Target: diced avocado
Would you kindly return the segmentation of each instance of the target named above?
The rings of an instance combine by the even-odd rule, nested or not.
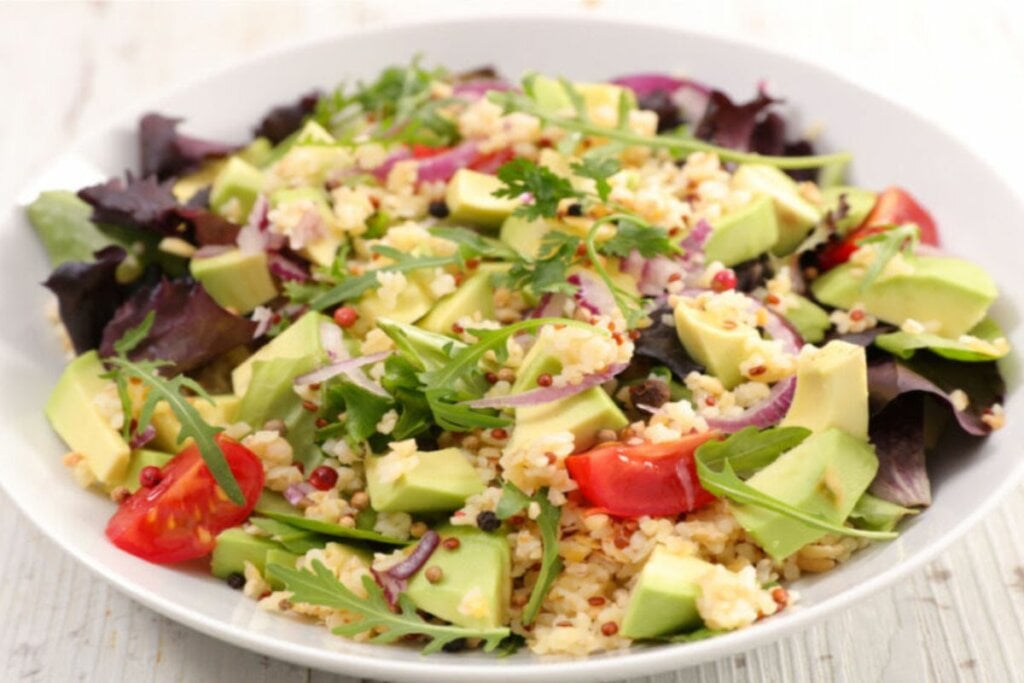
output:
[[[629,423],[622,412],[602,388],[594,387],[570,397],[539,405],[516,408],[516,420],[508,448],[528,447],[529,443],[540,437],[554,433],[568,431],[574,435],[576,450],[584,450],[595,443],[597,432],[603,429],[617,430]],[[544,373],[554,375],[561,371],[561,363],[538,345],[534,345],[523,360],[511,393],[519,393],[537,387],[537,378]]]
[[[757,164],[744,164],[739,167],[733,177],[733,182],[737,187],[749,190],[757,195],[769,197],[773,202],[778,222],[778,240],[773,251],[778,255],[788,254],[800,244],[823,215],[822,211],[801,196],[795,181],[778,168]]]
[[[239,396],[245,394],[252,376],[252,371],[254,363],[277,358],[293,358],[314,356],[318,363],[327,360],[321,339],[321,324],[335,325],[329,318],[315,311],[307,313],[232,371],[232,383],[235,394]]]
[[[878,460],[870,444],[839,429],[832,428],[813,434],[800,444],[748,479],[746,483],[751,487],[811,514],[816,514],[835,524],[843,523],[874,478],[878,468]],[[730,504],[738,522],[773,559],[781,560],[808,544],[824,536],[825,532],[778,513],[759,507]]]
[[[464,221],[484,227],[496,228],[511,214],[518,204],[517,199],[497,197],[493,194],[503,186],[496,176],[463,168],[458,170],[449,182],[446,192],[446,203],[453,221]]]
[[[141,487],[140,474],[143,468],[150,466],[161,468],[174,456],[170,453],[146,449],[139,449],[131,453],[129,464],[123,480],[119,485],[123,486],[133,493]]]
[[[849,186],[837,186],[822,190],[823,208],[827,211],[837,212],[839,204],[840,197],[845,197],[847,208],[845,216],[837,221],[835,226],[840,235],[844,235],[848,232],[862,223],[874,207],[877,200],[877,193],[867,189]]]
[[[274,550],[280,550],[280,546],[267,538],[251,535],[239,527],[226,529],[216,536],[214,549],[211,556],[211,573],[218,578],[225,578],[233,573],[244,574],[245,562],[249,562],[262,573],[265,569],[267,554]]]
[[[307,120],[299,131],[294,143],[296,145],[328,145],[333,144],[337,141],[331,134],[318,123],[312,120]]]
[[[675,321],[678,336],[689,355],[703,365],[716,377],[720,380],[726,389],[730,389],[743,381],[743,376],[739,368],[741,361],[748,356],[748,349],[758,342],[760,336],[754,328],[739,326],[731,330],[722,329],[708,321],[704,312],[687,305],[678,305],[675,309]]]
[[[847,263],[832,269],[811,284],[813,294],[818,301],[831,306],[845,308],[861,303],[866,311],[884,322],[900,325],[908,319],[913,319],[937,334],[954,339],[968,332],[982,320],[999,293],[992,279],[982,268],[964,260],[946,257],[910,256],[905,258],[910,270],[881,276],[862,288],[863,269]]]
[[[112,485],[123,480],[129,462],[130,448],[119,432],[111,426],[93,400],[109,386],[110,381],[101,377],[106,371],[95,351],[90,351],[74,359],[65,369],[47,401],[45,412],[53,428],[71,450],[84,456],[86,464],[101,484]]]
[[[218,174],[212,185],[210,195],[210,206],[214,211],[235,222],[244,222],[263,187],[263,175],[261,171],[237,156],[232,156]]]
[[[156,430],[156,435],[151,443],[155,449],[169,453],[178,453],[193,442],[190,438],[179,444],[177,440],[182,425],[166,402],[159,402],[155,408],[151,422]],[[240,401],[239,397],[232,395],[214,395],[212,404],[204,399],[192,398],[188,399],[207,423],[219,427],[226,427],[234,423]]]
[[[277,295],[277,290],[271,277],[265,252],[248,253],[236,248],[214,256],[202,258],[193,258],[190,262],[190,271],[193,276],[219,305],[243,314],[251,311],[257,306],[265,303]]]
[[[264,489],[254,508],[255,513],[292,526],[327,536],[383,544],[399,546],[407,545],[407,541],[387,536],[378,532],[358,527],[349,527],[319,519],[308,517],[289,503],[279,494]]]
[[[481,320],[492,320],[496,316],[493,300],[493,288],[491,284],[491,272],[478,272],[466,280],[457,290],[437,301],[427,315],[417,324],[424,329],[439,334],[452,334],[452,327],[461,317],[471,317],[478,313]]]
[[[418,464],[394,481],[383,481],[379,465],[381,458],[371,457],[365,460],[367,488],[373,509],[382,512],[418,512],[451,511],[462,507],[468,497],[481,492],[485,488],[478,474],[461,449],[452,447],[436,451],[422,451],[417,453]]]
[[[277,209],[293,203],[301,203],[309,209],[318,212],[322,226],[330,226],[336,221],[325,190],[318,186],[278,189],[269,196],[269,204],[272,209]],[[342,241],[341,233],[325,228],[318,240],[304,245],[298,252],[317,265],[328,267],[333,263]]]
[[[295,378],[316,368],[319,364],[315,355],[294,358],[280,357],[258,362],[254,365],[251,382],[238,407],[236,417],[237,421],[245,423],[258,430],[270,419],[281,420],[286,428],[284,436],[293,449],[293,457],[309,471],[320,463],[323,454],[314,441],[317,413],[306,409],[304,400],[294,391],[293,382]]]
[[[453,537],[459,539],[459,546],[453,550],[439,546],[420,570],[409,581],[406,594],[418,608],[454,624],[468,628],[493,628],[506,623],[511,592],[510,549],[504,534],[490,535],[473,527],[461,526],[445,526],[437,530],[442,539]],[[441,578],[435,584],[426,579],[426,572],[431,566],[441,569]]]
[[[91,220],[92,208],[73,193],[64,191],[48,191],[40,194],[26,209],[29,220],[43,244],[51,265],[55,267],[66,262],[92,262],[94,252],[116,242],[99,230]]]
[[[785,318],[797,331],[806,342],[817,343],[824,339],[825,333],[831,325],[828,312],[805,297],[797,294],[791,294],[793,301],[784,313]]]
[[[754,258],[772,248],[778,240],[779,234],[776,215],[771,199],[763,196],[756,197],[747,205],[722,217],[713,223],[713,230],[707,241],[705,248],[705,255],[708,262],[719,261],[728,267]]]
[[[630,597],[620,631],[623,636],[634,639],[643,639],[669,635],[699,628],[703,623],[695,603],[701,592],[697,581],[714,566],[697,558],[678,555],[659,545],[655,549],[645,564]]]
[[[793,400],[782,422],[782,426],[801,426],[816,432],[831,428],[839,428],[851,435],[864,440],[868,438],[868,395],[866,355],[863,347],[835,339],[819,349],[805,347],[799,355],[797,361],[796,387]]]
[[[274,548],[268,551],[265,556],[264,561],[265,566],[273,565],[277,565],[292,569],[295,568],[300,556],[283,549]],[[273,590],[282,590],[285,586],[284,582],[274,576],[264,573],[267,581]]]
[[[531,258],[536,258],[539,253],[543,237],[551,230],[564,229],[564,225],[553,219],[542,218],[534,220],[530,220],[524,217],[512,215],[505,219],[501,226],[499,239],[522,255]]]
[[[354,306],[359,316],[353,331],[357,334],[362,334],[374,326],[378,318],[385,318],[405,323],[414,323],[428,313],[434,304],[434,297],[428,288],[427,275],[413,272],[405,275],[407,284],[399,293],[393,307],[385,306],[378,289],[372,289],[361,296]],[[434,277],[434,271],[429,270],[429,277]]]
[[[583,99],[588,116],[598,125],[606,127],[618,126],[618,111],[620,98],[624,95],[628,98],[630,110],[636,107],[635,95],[630,89],[608,83],[597,83],[575,82],[571,84]],[[563,84],[557,79],[537,74],[532,80],[533,96],[539,107],[548,112],[554,113],[573,108],[571,99]]]

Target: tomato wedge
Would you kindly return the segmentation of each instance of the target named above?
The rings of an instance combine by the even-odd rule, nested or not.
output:
[[[696,471],[694,452],[698,446],[717,436],[713,432],[689,436],[670,442],[632,446],[616,443],[605,444],[585,453],[567,457],[566,464],[570,475],[578,484],[582,495],[591,504],[614,516],[633,517],[648,515],[673,515],[693,511],[711,502],[715,497],[701,487]]]
[[[889,187],[880,193],[874,207],[859,227],[847,235],[844,239],[828,246],[819,254],[818,261],[819,267],[824,271],[847,261],[858,246],[858,240],[883,231],[894,225],[913,223],[919,227],[921,243],[938,246],[939,242],[938,232],[933,217],[905,190],[898,187]]]
[[[250,515],[263,488],[264,476],[262,462],[250,450],[226,436],[218,435],[217,440],[245,498],[245,505],[239,506],[229,500],[202,459],[198,447],[191,445],[162,467],[159,483],[151,487],[143,487],[121,504],[106,526],[106,535],[117,547],[141,558],[156,563],[171,563],[205,556],[212,551],[217,533],[241,523]]]

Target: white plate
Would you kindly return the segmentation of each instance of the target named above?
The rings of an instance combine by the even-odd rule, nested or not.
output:
[[[854,150],[853,179],[874,188],[896,183],[910,188],[936,216],[948,249],[984,265],[1004,291],[994,311],[1016,348],[1024,348],[1018,317],[1022,237],[1010,227],[1020,224],[1024,211],[1004,181],[969,151],[917,115],[811,65],[745,45],[657,26],[597,20],[515,17],[397,26],[310,44],[253,60],[178,90],[138,110],[75,146],[18,198],[27,203],[42,189],[79,187],[136,166],[135,123],[139,112],[152,109],[188,118],[187,131],[215,138],[243,140],[267,106],[291,100],[312,86],[330,87],[342,78],[370,77],[383,67],[421,52],[428,61],[458,69],[494,64],[511,77],[532,69],[583,79],[599,79],[637,71],[685,71],[742,99],[752,94],[756,82],[763,77],[794,106],[798,121],[827,124],[821,146]],[[488,677],[520,681],[596,681],[650,674],[733,654],[776,639],[903,578],[972,526],[1022,475],[1018,445],[1024,441],[1024,424],[1016,419],[1020,397],[1010,400],[1008,426],[983,443],[962,446],[932,469],[935,505],[904,527],[900,540],[868,548],[835,572],[797,585],[803,596],[800,607],[731,635],[684,645],[637,648],[582,660],[537,658],[524,653],[501,660],[480,654],[423,656],[403,648],[352,644],[316,626],[263,612],[197,567],[157,567],[120,552],[104,540],[103,527],[113,508],[109,501],[78,489],[59,461],[64,450],[43,419],[42,406],[63,365],[62,353],[42,312],[47,295],[38,284],[48,274],[45,259],[18,205],[0,225],[0,466],[4,487],[28,516],[69,553],[138,601],[171,618],[210,635],[266,655],[350,675],[412,681],[478,681]],[[1018,385],[1019,367],[1015,360],[1007,364],[1011,387]]]

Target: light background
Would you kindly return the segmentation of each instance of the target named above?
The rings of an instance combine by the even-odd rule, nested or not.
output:
[[[1024,186],[1024,4],[1015,0],[962,2],[910,1],[809,2],[756,0],[669,2],[647,0],[612,2],[355,1],[342,2],[46,2],[0,3],[0,166],[0,199],[10,201],[20,184],[54,158],[73,138],[103,123],[129,103],[263,50],[391,21],[493,12],[577,11],[583,14],[656,17],[672,24],[751,42],[818,63],[914,108],[968,142],[1018,187]],[[675,681],[899,681],[1020,680],[1024,673],[1024,541],[1019,530],[1024,513],[1024,489],[1019,488],[994,513],[936,561],[904,583],[789,639],[719,662],[645,680],[660,683]],[[126,599],[62,553],[0,493],[0,679],[34,681],[307,681],[351,683],[345,679],[270,660],[192,632]]]

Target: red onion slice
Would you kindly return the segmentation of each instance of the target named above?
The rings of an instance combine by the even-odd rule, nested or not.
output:
[[[253,311],[250,317],[252,321],[258,323],[253,335],[253,339],[257,339],[266,334],[272,324],[273,316],[273,312],[268,308],[264,306],[257,306]]]
[[[565,317],[565,306],[568,300],[566,295],[558,293],[545,293],[531,313],[529,318]]]
[[[735,417],[725,417],[705,418],[710,428],[730,433],[735,432],[749,426],[764,428],[777,424],[786,414],[792,402],[795,391],[796,383],[796,376],[789,376],[779,381],[772,387],[770,395],[762,401],[746,409],[742,414]]]
[[[469,99],[478,99],[484,96],[489,92],[504,92],[518,89],[513,85],[505,81],[498,79],[485,79],[472,79],[458,83],[453,86],[453,96]]]
[[[340,361],[349,358],[348,351],[344,343],[343,335],[341,329],[338,325],[326,321],[320,323],[319,334],[322,347],[327,354],[329,359],[334,362]]]
[[[309,272],[296,262],[277,252],[270,252],[268,255],[268,267],[271,273],[279,279],[286,281],[307,282],[310,277]]]
[[[521,407],[543,404],[573,396],[593,387],[601,385],[613,378],[628,367],[628,363],[618,363],[610,366],[603,371],[585,376],[580,383],[561,387],[548,387],[535,389],[511,395],[487,397],[466,402],[462,404],[475,409],[490,408]]]
[[[419,182],[449,181],[458,170],[467,166],[479,157],[478,143],[471,141],[465,141],[445,152],[420,160],[417,169]]]
[[[380,182],[385,182],[391,170],[398,162],[407,160],[412,158],[412,151],[405,147],[399,147],[390,153],[380,165],[370,171]]]
[[[153,424],[149,424],[141,431],[136,431],[132,436],[129,442],[130,449],[137,449],[143,447],[155,438],[157,434],[155,426]]]
[[[259,194],[255,202],[246,223],[239,232],[235,243],[243,253],[257,253],[266,250],[268,245],[269,203],[265,195]]]
[[[374,577],[383,590],[390,605],[396,604],[399,594],[406,589],[408,580],[425,565],[440,543],[440,538],[436,531],[429,529],[423,536],[409,555],[397,564],[384,571],[370,570]]]
[[[343,375],[354,384],[376,395],[383,397],[391,397],[383,387],[369,379],[359,369],[383,360],[391,355],[391,350],[379,353],[348,359],[330,364],[295,378],[294,385],[298,386],[322,383],[334,377]]]
[[[567,278],[568,282],[578,288],[573,297],[578,305],[596,315],[607,315],[612,313],[617,307],[616,301],[605,282],[595,275],[585,270],[572,274]]]
[[[308,495],[316,491],[315,487],[307,481],[302,481],[297,483],[289,485],[283,493],[284,498],[293,506],[296,507],[309,502]]]
[[[610,83],[632,89],[639,99],[659,90],[672,93],[682,88],[693,90],[710,96],[710,88],[696,81],[679,78],[666,74],[645,72],[647,73],[630,74],[612,79]]]

